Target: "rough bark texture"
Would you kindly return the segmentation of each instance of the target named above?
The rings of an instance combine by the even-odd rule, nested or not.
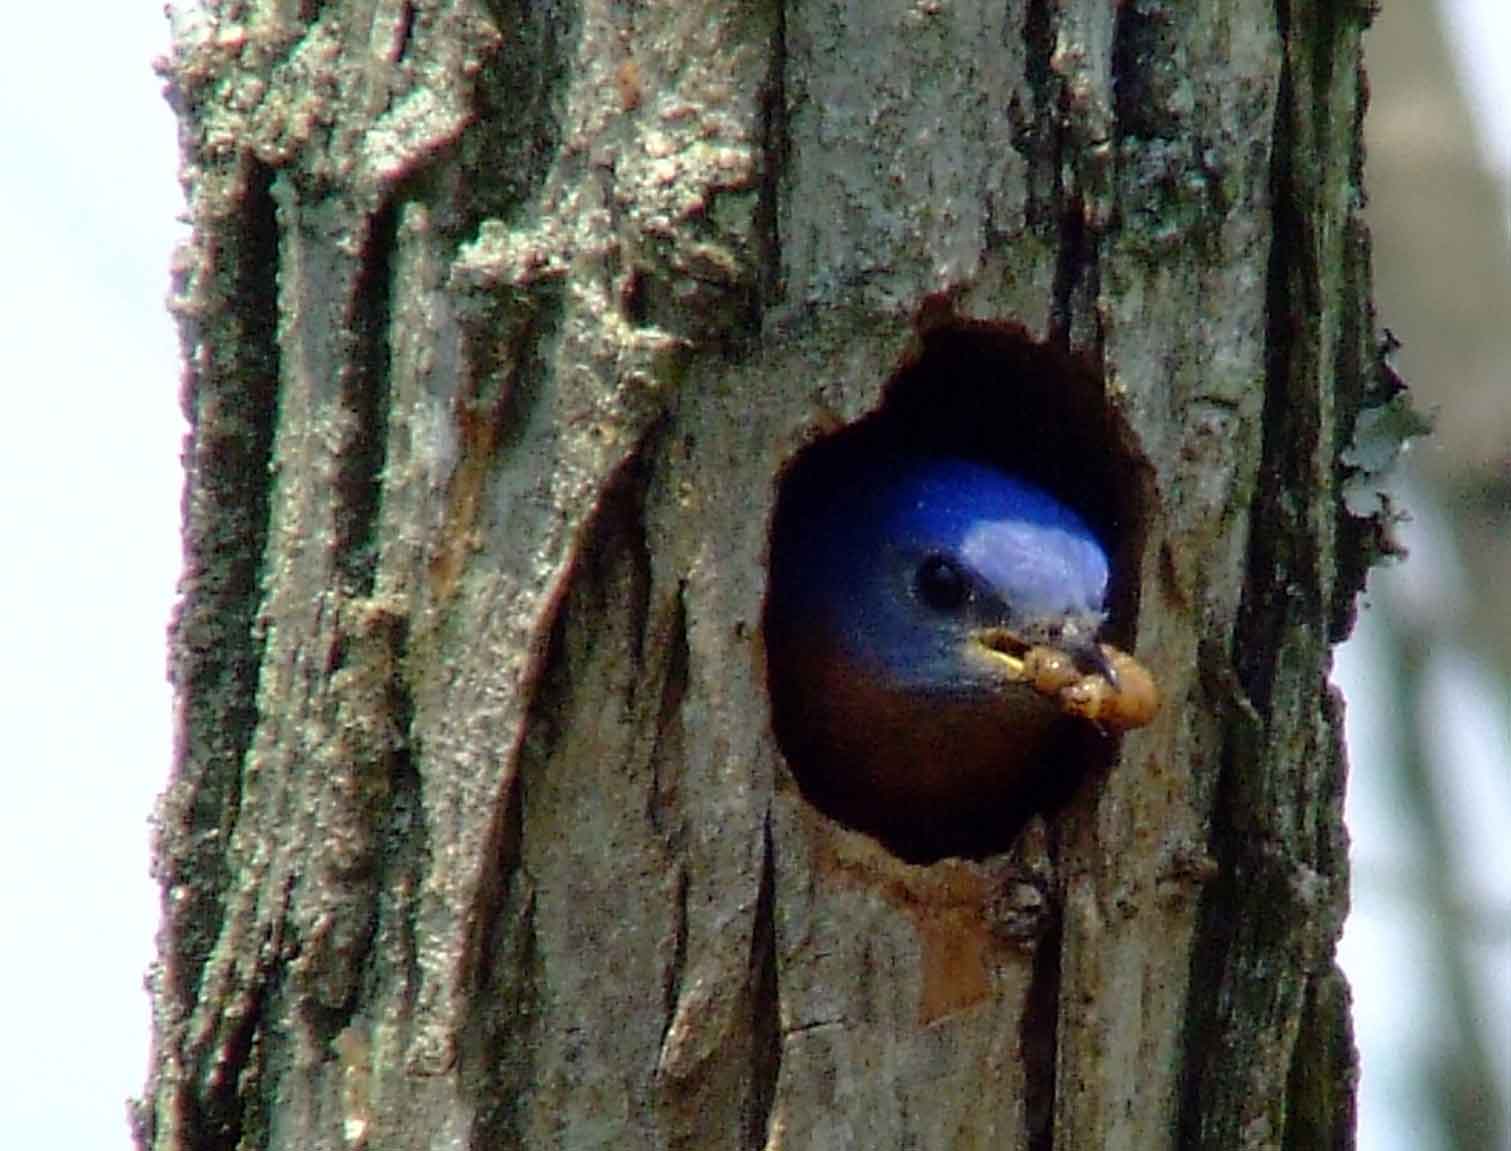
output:
[[[226,0],[179,27],[172,68],[195,231],[180,264],[188,414],[185,576],[172,653],[182,732],[157,850],[165,897],[153,1072],[138,1124],[142,1147],[1338,1148],[1351,1146],[1353,1067],[1346,988],[1332,961],[1347,894],[1338,707],[1327,686],[1328,648],[1346,626],[1365,527],[1342,511],[1339,455],[1374,384],[1367,242],[1359,221],[1362,4],[1321,0],[723,3],[579,0]],[[979,325],[1066,352],[1092,373],[1130,491],[1124,627],[1164,688],[1165,710],[1059,813],[987,859],[908,866],[805,804],[770,733],[761,639],[764,552],[781,469],[815,436],[877,410],[886,383],[945,334]]]

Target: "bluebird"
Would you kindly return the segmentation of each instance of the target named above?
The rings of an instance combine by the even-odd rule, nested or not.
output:
[[[1040,488],[986,464],[954,458],[901,458],[830,470],[784,491],[772,543],[765,627],[773,716],[778,740],[806,794],[829,815],[876,836],[907,858],[973,852],[1017,830],[1055,782],[1051,755],[1072,716],[1095,714],[1065,703],[1072,693],[1094,683],[1099,700],[1117,692],[1118,668],[1138,665],[1095,640],[1107,614],[1109,563],[1105,547],[1081,516]],[[1046,688],[1024,669],[1028,653],[1051,652],[1069,675]]]

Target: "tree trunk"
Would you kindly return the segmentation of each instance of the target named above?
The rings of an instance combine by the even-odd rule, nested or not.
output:
[[[1347,514],[1341,460],[1361,405],[1377,395],[1359,148],[1365,3],[1307,0],[1198,5],[1088,0],[612,4],[585,0],[225,0],[180,21],[171,69],[195,231],[179,262],[188,439],[183,598],[171,645],[181,719],[176,773],[161,805],[158,867],[165,894],[153,1065],[137,1135],[144,1147],[1338,1148],[1351,1146],[1354,1067],[1346,987],[1332,960],[1348,892],[1339,709],[1326,680],[1377,523]],[[947,347],[953,364],[1045,363],[1032,423],[1001,430],[1024,447],[1044,438],[1120,485],[1121,626],[1161,685],[1164,709],[1061,809],[983,859],[907,864],[807,804],[771,732],[761,629],[765,550],[783,469],[807,444],[886,408],[895,381],[929,374]],[[1011,417],[1014,385],[987,371],[912,392]],[[1054,429],[1058,369],[1095,385]]]

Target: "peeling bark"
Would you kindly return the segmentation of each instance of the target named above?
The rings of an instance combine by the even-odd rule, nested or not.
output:
[[[152,1075],[136,1119],[142,1148],[279,1147],[1349,1147],[1354,1073],[1345,987],[1332,958],[1348,892],[1339,707],[1326,685],[1330,645],[1345,633],[1368,531],[1342,507],[1340,454],[1376,381],[1360,157],[1362,4],[1341,2],[701,3],[225,0],[179,23],[170,74],[195,232],[178,263],[187,414],[186,569],[171,649],[180,720],[175,777],[161,804],[157,860],[164,896]],[[890,379],[972,324],[1052,349],[1092,378],[1135,511],[1123,554],[1127,632],[1161,684],[1166,706],[1055,817],[1033,820],[1009,852],[915,867],[805,804],[771,735],[760,630],[767,535],[781,470],[816,437],[878,410]],[[981,380],[988,410],[1011,410],[1012,380]]]

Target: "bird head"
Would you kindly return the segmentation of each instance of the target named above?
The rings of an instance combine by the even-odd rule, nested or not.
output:
[[[1034,645],[1055,646],[1103,671],[1095,638],[1105,619],[1108,572],[1107,553],[1082,518],[1042,490],[984,464],[952,459],[907,460],[873,473],[852,477],[821,495],[788,526],[773,558],[773,606],[829,645],[858,672],[883,677],[899,689],[937,697],[995,695],[1019,685],[1013,659]]]
[[[1063,712],[1024,681],[1022,656],[1032,646],[1054,647],[1096,672],[1111,675],[1095,638],[1105,618],[1109,566],[1105,550],[1083,518],[1044,491],[988,465],[959,459],[905,457],[808,481],[784,503],[773,541],[766,620],[769,672],[778,735],[803,780],[842,818],[865,828],[944,821],[986,799],[1001,800],[1019,790]]]

